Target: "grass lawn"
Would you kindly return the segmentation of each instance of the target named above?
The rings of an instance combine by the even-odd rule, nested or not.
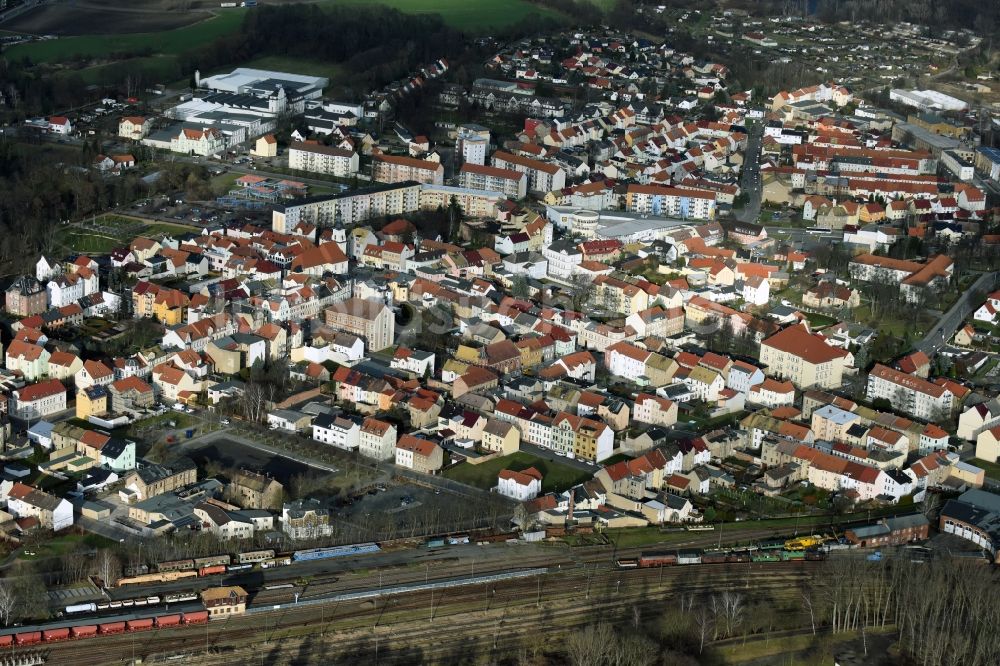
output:
[[[162,83],[166,84],[179,76],[179,66],[177,57],[172,54],[158,54],[131,58],[125,60],[96,65],[77,70],[60,71],[56,76],[63,77],[78,76],[87,84],[94,84],[98,85],[115,83],[123,79],[125,70],[131,73],[141,73],[144,80]]]
[[[102,254],[109,252],[123,244],[121,240],[105,235],[82,231],[78,229],[70,229],[57,231],[57,240],[71,252]]]
[[[22,555],[22,559],[35,559],[47,557],[59,557],[79,547],[102,548],[114,545],[114,541],[95,534],[76,534],[72,533],[57,536],[37,545],[28,546],[24,549],[36,553],[32,556]]]
[[[156,222],[145,225],[140,234],[150,237],[197,232],[199,228],[186,225],[160,222]]]
[[[601,466],[607,466],[615,464],[622,461],[627,461],[632,459],[632,457],[624,453],[620,453],[612,456],[608,458],[601,462]]]
[[[823,314],[808,312],[805,313],[805,315],[810,325],[813,329],[824,328],[836,324],[838,320],[832,317]]]
[[[542,492],[558,492],[569,488],[590,478],[592,474],[586,471],[540,458],[526,452],[519,452],[477,465],[466,463],[460,464],[444,472],[445,477],[480,488],[486,489],[496,486],[498,473],[505,468],[520,471],[533,466],[543,474]]]
[[[91,57],[117,53],[179,54],[201,46],[219,37],[236,31],[242,22],[244,11],[223,12],[203,21],[188,26],[160,32],[112,35],[95,35],[77,36],[33,42],[12,47],[4,52],[6,57],[18,59],[26,57],[37,63],[57,62],[79,55]]]
[[[1000,464],[996,463],[992,463],[976,458],[972,458],[968,462],[972,465],[982,468],[985,472],[986,476],[992,479],[1000,481]]]

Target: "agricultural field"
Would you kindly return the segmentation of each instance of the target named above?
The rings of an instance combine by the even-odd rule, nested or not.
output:
[[[39,41],[14,46],[4,53],[10,58],[28,58],[37,63],[50,63],[71,59],[77,56],[96,57],[118,53],[153,54],[175,55],[196,48],[221,36],[235,32],[243,19],[243,12],[226,12],[185,27],[167,30],[152,31],[147,33],[86,35]]]
[[[128,11],[103,2],[89,2],[72,7],[52,6],[29,14],[4,26],[5,30],[61,36],[57,38],[13,46],[5,54],[12,58],[28,58],[37,63],[53,63],[78,57],[97,57],[114,54],[175,55],[197,48],[221,36],[234,33],[239,27],[247,10],[193,10],[182,12],[158,2],[147,3],[148,7]],[[439,13],[450,24],[459,29],[474,31],[510,25],[533,13],[551,17],[560,17],[558,12],[520,0],[385,0],[381,3],[407,13]],[[369,0],[319,0],[320,7],[338,4],[369,5]],[[314,71],[331,69],[322,63],[313,63]]]
[[[496,486],[498,473],[505,468],[520,471],[534,466],[543,476],[542,493],[563,491],[590,478],[591,474],[582,470],[538,457],[524,452],[519,452],[476,465],[463,463],[444,471],[443,476],[473,486],[486,489]]]
[[[48,4],[20,15],[4,24],[5,30],[39,35],[74,36],[100,34],[122,34],[155,32],[180,28],[211,17],[209,12],[158,11],[154,9],[133,8],[131,2],[126,6],[114,6],[96,7],[89,3],[78,2],[74,4]]]

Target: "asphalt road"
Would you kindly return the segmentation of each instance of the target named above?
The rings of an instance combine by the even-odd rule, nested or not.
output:
[[[763,131],[762,125],[756,123],[750,130],[745,153],[743,166],[741,170],[741,188],[748,198],[744,208],[736,212],[735,218],[742,222],[757,223],[760,214],[762,193],[760,178],[760,154]]]
[[[978,299],[972,299],[973,294],[981,292],[986,293],[996,288],[1000,277],[1000,271],[982,274],[973,285],[962,294],[952,308],[943,314],[933,326],[929,328],[924,338],[915,345],[916,349],[930,355],[936,352],[949,341],[959,327],[981,304]]]

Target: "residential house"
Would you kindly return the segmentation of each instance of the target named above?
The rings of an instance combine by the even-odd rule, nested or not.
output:
[[[440,470],[443,464],[443,449],[433,442],[413,435],[404,434],[396,444],[395,455],[395,465],[425,474],[433,474]]]
[[[521,503],[536,498],[541,492],[542,474],[532,466],[522,471],[517,471],[506,469],[500,471],[498,478],[497,493]]]

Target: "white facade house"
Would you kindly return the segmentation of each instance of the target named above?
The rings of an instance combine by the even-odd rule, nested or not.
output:
[[[30,486],[17,482],[11,486],[7,496],[7,511],[16,518],[23,518],[32,517],[37,519],[41,527],[57,531],[73,526],[73,507],[67,500],[54,496]]]
[[[334,446],[343,450],[353,451],[359,448],[360,444],[361,427],[358,422],[348,418],[327,414],[320,414],[312,421],[312,438],[316,441]]]
[[[25,420],[32,420],[66,410],[66,391],[62,383],[55,379],[51,379],[46,381],[34,384],[12,391],[9,401],[9,412],[13,417]]]
[[[394,458],[396,454],[396,426],[369,416],[362,424],[359,436],[359,452],[366,457],[377,460],[389,460]]]
[[[541,491],[542,474],[532,467],[522,471],[502,470],[498,476],[497,494],[522,502],[533,499],[539,495]]]

